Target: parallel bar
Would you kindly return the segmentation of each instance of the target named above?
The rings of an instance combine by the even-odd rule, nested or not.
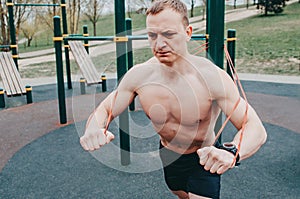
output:
[[[100,41],[106,41],[104,40],[114,41],[116,37],[114,36],[92,36],[86,37],[79,35],[81,36],[72,36],[66,37],[63,39],[68,40],[87,40],[91,41],[95,40]],[[146,35],[127,35],[128,41],[135,40],[147,40],[148,38],[148,36]],[[206,38],[206,36],[202,34],[193,34],[191,38],[193,40],[205,40]],[[125,37],[124,35],[123,37]]]
[[[23,3],[15,3],[14,6],[25,6],[23,7],[30,6],[60,6],[60,4],[45,4],[39,3],[41,4],[28,3],[30,4],[26,3],[27,4]]]
[[[0,48],[11,48],[11,46],[9,45],[0,45]]]

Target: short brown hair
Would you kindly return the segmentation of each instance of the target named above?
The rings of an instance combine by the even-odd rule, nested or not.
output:
[[[179,0],[157,0],[147,9],[146,13],[147,17],[149,15],[155,15],[159,13],[167,8],[170,8],[175,11],[182,15],[182,22],[184,26],[188,26],[189,24],[187,8],[185,4]]]

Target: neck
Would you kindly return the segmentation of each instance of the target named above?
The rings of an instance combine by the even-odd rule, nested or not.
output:
[[[191,60],[192,59],[188,56],[190,55],[188,53],[187,56],[183,57],[183,56],[179,58],[175,61],[171,63],[163,63],[161,64],[163,71],[163,73],[167,76],[171,76],[173,77],[177,75],[184,75],[193,72],[193,67],[191,67],[191,64],[189,60]]]

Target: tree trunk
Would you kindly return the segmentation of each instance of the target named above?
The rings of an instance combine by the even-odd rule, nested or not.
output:
[[[81,9],[81,4],[80,0],[78,0],[77,9],[77,14],[75,26],[75,32],[78,32],[79,28],[78,26],[79,26],[80,15]]]
[[[194,0],[191,0],[191,13],[190,17],[193,17],[194,15]]]
[[[97,33],[96,32],[97,22],[94,22],[93,25],[94,32],[94,36],[96,36]]]
[[[268,14],[268,8],[269,0],[265,0],[265,16],[269,15]]]
[[[28,39],[27,37],[27,46],[30,47],[31,45],[31,43],[33,39],[33,37],[29,37]]]
[[[7,37],[7,34],[8,30],[7,32],[8,29],[5,19],[7,19],[7,17],[4,12],[2,1],[0,0],[0,19],[1,29],[2,45],[8,45],[9,43],[9,37]]]

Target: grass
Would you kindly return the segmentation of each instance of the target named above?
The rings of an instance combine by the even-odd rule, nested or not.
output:
[[[226,25],[226,29],[231,28],[237,30],[236,62],[236,66],[239,72],[271,74],[290,75],[300,75],[300,26],[298,25],[300,16],[300,4],[295,3],[286,7],[283,13],[279,15],[267,17],[260,15],[239,21],[228,23]],[[37,76],[55,76],[55,63],[44,63],[42,64],[35,64],[20,68],[21,76],[31,78]],[[100,72],[107,68],[107,72],[116,72],[115,61],[115,52],[93,58],[93,61]],[[110,24],[114,24],[114,16],[104,16],[99,23],[97,33],[103,35],[110,35],[114,34],[114,27]],[[149,47],[142,49],[134,49],[134,63],[140,63],[148,59],[152,56]],[[132,14],[133,29],[137,30],[145,27],[145,16],[137,14]],[[50,42],[52,48],[52,37],[42,36],[46,33],[40,33],[40,40],[44,40],[44,46],[40,41],[38,45],[45,49],[46,44]],[[72,62],[71,66],[72,73],[76,74],[79,72],[76,64]],[[194,42],[189,45],[193,48],[199,44]],[[201,8],[198,8],[195,12],[201,12]],[[89,27],[90,33],[93,28]],[[26,51],[33,50],[27,48]],[[87,23],[84,20],[82,24]]]
[[[300,3],[295,3],[284,8],[284,13],[277,15],[272,15],[268,16],[260,15],[243,20],[226,24],[226,27],[236,29],[238,39],[236,49],[236,63],[238,71],[252,73],[277,74],[300,75],[300,28],[299,24],[300,12]]]

